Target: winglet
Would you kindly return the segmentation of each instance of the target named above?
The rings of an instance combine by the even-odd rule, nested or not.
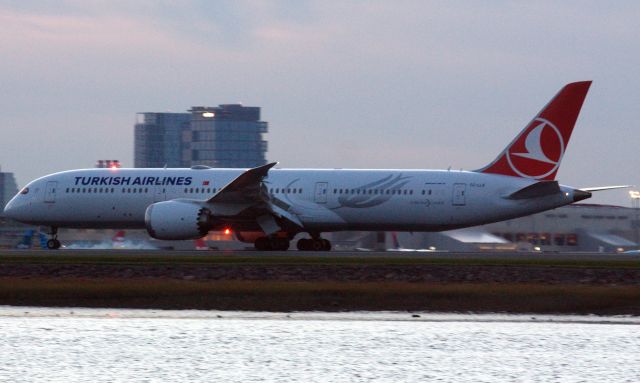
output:
[[[553,181],[559,168],[560,163],[568,145],[574,126],[592,81],[569,83],[559,91],[556,95],[500,154],[493,162],[477,172],[497,174],[541,180]]]

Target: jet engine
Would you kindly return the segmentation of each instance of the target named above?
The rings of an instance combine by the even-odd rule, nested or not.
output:
[[[213,219],[211,211],[207,208],[194,203],[179,201],[165,201],[152,204],[146,209],[145,216],[145,225],[149,235],[156,239],[167,240],[183,240],[200,238],[206,235],[213,225]]]

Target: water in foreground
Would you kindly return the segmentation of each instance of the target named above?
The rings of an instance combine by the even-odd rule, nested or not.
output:
[[[239,312],[25,308],[0,306],[0,381],[84,381],[101,382],[124,381],[188,381],[297,382],[304,381],[327,382],[386,381],[391,382],[444,381],[467,382],[601,382],[605,381],[636,382],[640,379],[640,317],[485,315],[460,314],[358,313],[294,313],[290,314]]]

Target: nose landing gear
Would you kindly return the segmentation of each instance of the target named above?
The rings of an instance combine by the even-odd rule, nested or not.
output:
[[[53,250],[58,249],[62,246],[60,242],[57,238],[57,227],[51,227],[51,231],[48,233],[51,237],[52,238],[47,241],[47,248]]]

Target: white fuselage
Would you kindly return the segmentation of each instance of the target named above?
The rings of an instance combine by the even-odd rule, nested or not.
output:
[[[349,230],[436,231],[477,225],[512,218],[550,209],[574,202],[574,188],[561,186],[561,193],[538,198],[520,199],[507,199],[510,194],[537,181],[523,178],[465,171],[419,170],[271,169],[262,184],[262,192],[273,204],[296,216],[306,230],[319,232]],[[87,169],[61,172],[40,178],[28,184],[26,194],[19,193],[7,205],[5,214],[20,221],[32,224],[56,227],[102,228],[144,228],[146,207],[156,202],[183,199],[200,201],[204,204],[218,191],[247,169]]]

